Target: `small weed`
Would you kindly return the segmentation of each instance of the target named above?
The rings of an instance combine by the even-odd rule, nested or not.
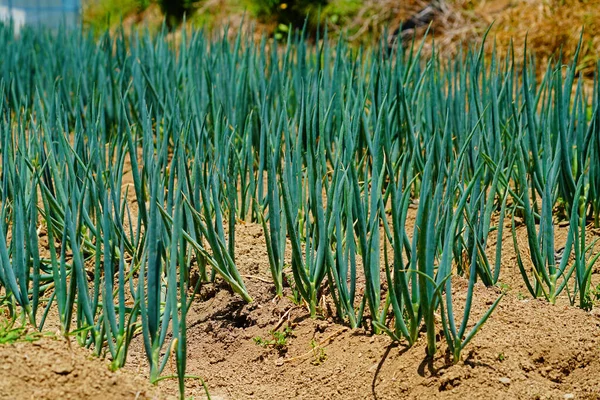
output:
[[[590,288],[586,294],[585,297],[582,307],[583,310],[589,311],[595,306],[597,306],[600,302],[600,284],[594,288]]]
[[[502,352],[500,353],[499,353],[497,357],[498,361],[505,361],[506,358],[503,352]]]
[[[297,306],[301,306],[303,301],[300,293],[295,287],[292,287],[292,295],[288,298]]]
[[[525,299],[525,295],[523,293],[519,292],[518,294],[517,292],[517,299],[519,300],[523,300]]]
[[[317,366],[321,364],[326,360],[327,356],[323,347],[319,346],[317,342],[314,339],[310,342],[313,354],[313,359],[310,364]]]
[[[594,305],[594,302],[591,297],[590,293],[589,293],[587,294],[586,294],[582,302],[581,307],[583,310],[587,311],[591,311]]]
[[[30,329],[26,324],[26,316],[24,313],[18,314],[13,303],[5,298],[1,298],[0,301],[0,345],[6,344],[10,344],[18,342],[33,342],[47,336],[54,336],[49,333],[41,333],[34,329]],[[17,326],[17,320],[21,321]]]
[[[511,289],[510,285],[509,285],[505,283],[499,282],[495,285],[503,292],[501,293],[507,293]]]
[[[0,345],[16,343],[17,342],[33,342],[38,340],[44,337],[50,336],[51,334],[34,331],[30,331],[27,327],[23,325],[19,326],[15,326],[15,319],[11,319],[1,322],[0,323]]]
[[[283,282],[284,286],[288,286],[290,287],[292,292],[291,296],[287,297],[297,306],[301,306],[303,301],[303,300],[299,291],[298,291],[296,286],[293,280],[292,276],[284,272],[283,277]]]
[[[293,336],[293,330],[289,325],[282,331],[270,331],[271,339],[266,339],[258,336],[253,338],[254,342],[258,345],[265,348],[273,348],[281,352],[287,351],[288,339]]]
[[[600,301],[600,284],[598,284],[594,289],[590,289],[590,291],[589,292],[592,299],[592,301],[596,302]]]

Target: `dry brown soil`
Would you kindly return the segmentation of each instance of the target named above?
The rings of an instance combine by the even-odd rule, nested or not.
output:
[[[33,342],[23,342],[0,346],[0,399],[33,399],[37,400],[72,399],[93,399],[97,400],[114,399],[158,399],[166,397],[149,384],[147,380],[128,371],[110,372],[106,362],[92,356],[88,350],[81,348],[75,343],[70,343],[65,339],[46,338]]]

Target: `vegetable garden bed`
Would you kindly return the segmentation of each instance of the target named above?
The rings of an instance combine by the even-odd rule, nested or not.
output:
[[[308,45],[300,32],[290,35],[287,45],[243,39],[211,41],[198,32],[173,44],[162,35],[105,35],[98,41],[74,32],[23,31],[18,39],[6,28],[0,34],[6,57],[0,61],[1,165],[0,285],[7,316],[42,330],[52,328],[109,361],[111,369],[140,368],[169,395],[206,394],[228,398],[366,398],[456,396],[477,398],[491,390],[500,397],[597,396],[600,380],[589,377],[598,372],[598,321],[592,314],[600,298],[596,270],[600,216],[600,85],[577,79],[577,56],[565,66],[555,62],[538,81],[532,58],[483,57],[483,45],[453,60],[422,59],[418,43],[409,49],[375,49],[357,53],[343,43]]]

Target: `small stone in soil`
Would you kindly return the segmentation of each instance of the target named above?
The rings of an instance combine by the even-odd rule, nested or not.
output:
[[[499,381],[505,385],[510,385],[511,381],[510,378],[506,377],[502,377],[498,379]]]

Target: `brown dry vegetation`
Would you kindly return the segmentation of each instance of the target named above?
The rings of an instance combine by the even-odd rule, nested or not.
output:
[[[512,41],[517,59],[522,57],[526,37],[528,47],[537,57],[541,66],[545,65],[550,57],[557,58],[561,52],[565,60],[569,60],[574,54],[580,35],[583,29],[582,48],[578,68],[591,74],[600,52],[600,0],[445,0],[442,7],[443,12],[437,15],[431,26],[432,30],[430,38],[434,40],[438,51],[445,56],[455,55],[460,47],[477,45],[486,29],[493,24],[486,50],[490,54],[495,44],[500,55],[505,55]],[[393,0],[365,0],[349,11],[344,0],[331,0],[323,12],[328,19],[327,25],[330,32],[337,33],[344,32],[351,42],[364,45],[372,45],[385,31],[389,33],[429,3],[424,0],[409,0],[400,2]],[[226,25],[230,35],[234,36],[242,24],[258,39],[261,34],[272,35],[277,28],[277,22],[264,17],[258,20],[251,18],[241,0],[204,0],[197,3],[196,13],[189,17],[190,25],[205,28],[214,33],[221,34]],[[123,23],[127,31],[134,26],[144,26],[157,30],[163,21],[158,6],[153,4],[141,13],[134,7],[124,15]],[[89,7],[85,18],[91,25],[97,16],[93,7]],[[427,27],[417,29],[417,38],[421,38]],[[431,51],[431,39],[424,48],[426,52]]]

